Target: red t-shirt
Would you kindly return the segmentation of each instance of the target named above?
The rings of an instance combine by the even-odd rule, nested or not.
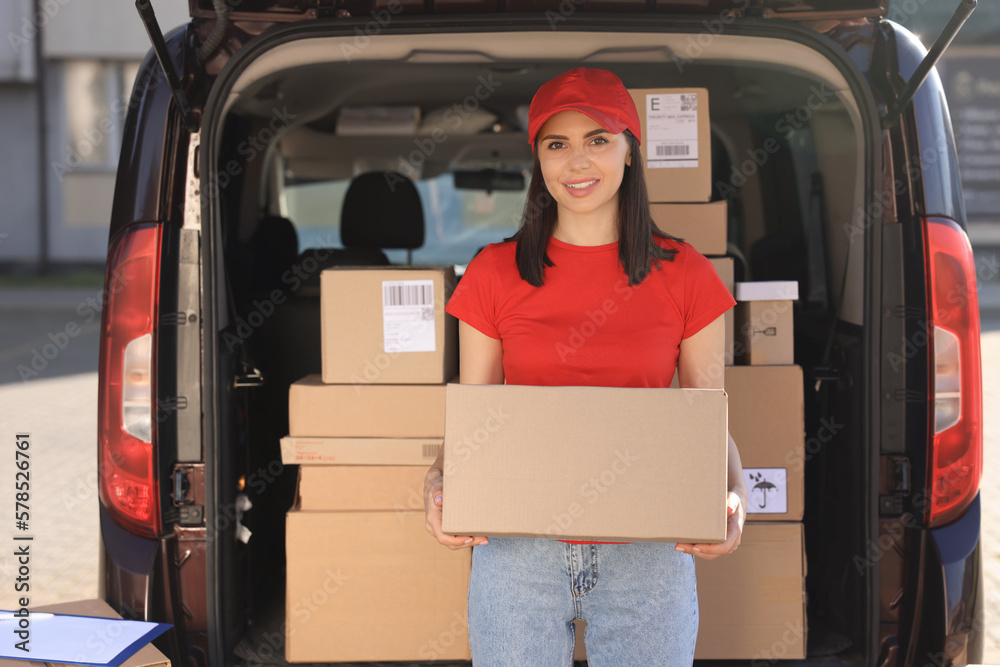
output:
[[[536,288],[520,278],[516,264],[514,242],[489,244],[470,263],[445,308],[447,312],[502,343],[504,376],[507,384],[562,386],[669,387],[675,373],[680,341],[694,334],[735,305],[735,301],[710,262],[688,243],[653,236],[658,245],[679,250],[673,260],[662,260],[639,285],[631,286],[618,261],[618,243],[595,246],[575,246],[551,237],[546,251],[555,266],[544,268],[544,285]]]

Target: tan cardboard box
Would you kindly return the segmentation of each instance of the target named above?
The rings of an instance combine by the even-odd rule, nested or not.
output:
[[[793,301],[798,298],[797,281],[762,281],[736,283],[736,357],[737,361],[745,365],[781,365],[794,363]]]
[[[286,436],[280,440],[282,460],[285,464],[331,465],[398,465],[429,466],[437,457],[443,442],[440,438],[324,438]]]
[[[803,376],[801,366],[734,366],[725,368],[725,388],[729,398],[728,403],[729,429],[740,454],[749,496],[748,518],[755,521],[797,521],[803,518],[804,498],[805,436],[804,417]]]
[[[710,257],[708,258],[713,265],[723,282],[729,290],[731,294],[734,292],[734,261],[732,257]],[[726,331],[725,346],[725,353],[724,365],[729,366],[734,365],[734,309],[730,308],[724,315],[724,319]]]
[[[588,540],[717,542],[724,539],[727,447],[726,395],[722,390],[448,384],[447,396],[443,526],[446,533],[464,535],[536,536]]]
[[[807,632],[805,588],[806,563],[802,525],[797,523],[746,523],[741,544],[735,553],[710,561],[696,558],[699,605],[699,631],[695,654],[695,659],[771,660],[805,658]],[[586,623],[578,622],[574,660],[585,660],[584,630]]]
[[[451,660],[470,660],[466,605],[471,563],[471,549],[452,551],[439,544],[426,533],[423,510],[400,512],[324,512],[290,511],[286,523],[287,582],[286,613],[287,642],[284,655],[289,662],[345,662]]]
[[[324,270],[321,274],[322,379],[327,383],[444,383],[457,373],[457,320],[443,310],[455,284],[454,267],[443,267],[340,267]]]
[[[356,466],[304,465],[299,468],[298,488],[296,508],[303,510],[391,510],[424,511],[423,482],[428,468],[421,466]]]
[[[727,251],[727,202],[723,200],[709,203],[651,203],[651,214],[654,221],[660,229],[672,235],[677,236],[689,243],[699,252],[704,255],[725,255]]]
[[[110,618],[122,618],[104,600],[98,599],[83,600],[33,607],[31,611]],[[150,643],[140,649],[121,665],[121,667],[170,667],[171,661],[154,646]],[[36,661],[28,661],[8,659],[0,659],[0,667],[58,667],[71,663],[56,663]]]
[[[444,434],[445,384],[326,384],[314,373],[294,382],[289,390],[289,430],[292,437],[442,438]]]
[[[711,151],[708,91],[703,88],[660,88],[656,89],[633,89],[629,91],[639,111],[642,137],[641,148],[650,202],[707,202],[711,197]]]
[[[740,659],[763,660],[805,658],[807,631],[805,585],[806,566],[803,525],[796,523],[749,523],[745,524],[740,547],[735,553],[709,561],[695,559],[699,594],[699,633],[695,656],[699,659]]]

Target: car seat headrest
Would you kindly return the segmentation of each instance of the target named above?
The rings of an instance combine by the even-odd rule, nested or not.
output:
[[[410,179],[396,172],[369,172],[356,177],[349,187],[344,200],[341,219],[341,238],[343,246],[408,249],[420,248],[424,242],[424,216],[418,191]]]

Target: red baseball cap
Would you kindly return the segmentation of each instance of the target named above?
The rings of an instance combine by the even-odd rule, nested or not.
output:
[[[575,110],[590,117],[611,133],[618,134],[627,129],[641,142],[639,114],[632,98],[618,76],[606,69],[574,68],[552,79],[541,86],[533,97],[529,109],[529,142],[533,151],[538,133],[545,122],[555,114],[565,110]]]

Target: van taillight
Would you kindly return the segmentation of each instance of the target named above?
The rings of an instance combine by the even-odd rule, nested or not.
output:
[[[975,263],[969,239],[963,229],[951,219],[929,218],[924,225],[925,255],[929,308],[928,337],[930,341],[931,386],[930,405],[932,433],[929,443],[927,525],[938,526],[950,522],[962,514],[978,493],[983,465],[982,379],[979,312]]]
[[[161,233],[158,224],[141,224],[126,229],[114,242],[109,253],[105,285],[100,348],[98,454],[101,501],[112,517],[121,525],[134,534],[155,538],[160,532],[159,489],[155,459],[156,428],[152,417],[155,413],[155,388],[153,372],[156,343],[156,316]]]

